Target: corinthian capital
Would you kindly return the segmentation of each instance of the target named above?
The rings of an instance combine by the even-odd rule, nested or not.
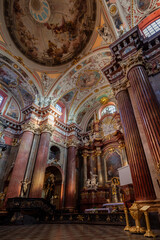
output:
[[[76,138],[72,138],[67,141],[67,147],[71,147],[72,146],[77,147],[79,144],[80,143],[78,139],[75,137]]]
[[[41,127],[41,133],[47,132],[51,134],[51,136],[55,128],[56,127],[50,124],[46,123],[44,124],[42,124]]]
[[[121,80],[116,82],[117,83],[112,84],[112,88],[115,96],[116,98],[116,95],[120,92],[125,90],[130,86],[129,82],[127,78],[122,78]]]
[[[122,61],[120,64],[123,70],[124,74],[127,74],[132,67],[139,65],[146,65],[146,62],[143,55],[142,49],[139,50],[135,53],[127,58],[127,59]]]
[[[26,122],[28,123],[24,123],[22,126],[22,128],[23,132],[28,131],[35,133],[39,133],[39,129],[40,131],[39,127],[40,126],[31,122]]]

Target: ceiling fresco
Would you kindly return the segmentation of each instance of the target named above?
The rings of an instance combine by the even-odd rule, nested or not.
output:
[[[28,76],[18,65],[8,58],[0,54],[0,81],[3,85],[9,89],[9,90],[18,101],[20,103],[21,107],[23,107],[27,106],[33,102],[35,97],[38,93],[38,91],[35,85],[30,79]]]
[[[88,114],[91,109],[101,104],[97,101],[97,97],[111,90],[108,82],[101,71],[101,67],[102,68],[109,62],[111,58],[111,54],[108,48],[104,50],[99,50],[96,52],[90,54],[84,58],[75,65],[61,77],[53,87],[49,94],[49,95],[53,100],[53,104],[60,100],[64,103],[68,111],[67,121],[69,122],[73,121],[79,124],[83,121],[82,120],[86,113]]]
[[[27,57],[34,62],[47,66],[58,66],[69,62],[79,55],[86,46],[92,34],[95,27],[96,15],[96,0],[21,0],[4,0],[4,8],[5,20],[7,27],[12,39],[20,51]]]
[[[159,0],[134,0],[133,4],[133,8],[131,5],[131,1],[129,0],[119,0],[120,3],[122,7],[123,13],[126,18],[128,24],[130,28],[138,24],[144,17],[148,15],[148,13],[153,11],[159,8]]]
[[[0,80],[11,92],[23,108],[32,103],[37,96],[48,103],[49,102],[54,105],[60,100],[66,107],[67,117],[67,123],[75,122],[85,129],[89,120],[92,116],[94,111],[102,106],[102,102],[111,100],[114,101],[112,91],[108,81],[101,70],[109,63],[112,57],[108,45],[116,39],[115,31],[121,32],[121,28],[124,24],[123,20],[126,19],[126,24],[130,28],[138,23],[149,12],[157,8],[159,0],[133,0],[134,5],[131,9],[131,0],[105,0],[103,1],[91,0],[3,0],[0,6],[4,5],[4,19],[0,15],[0,20],[4,28],[2,26],[2,35],[6,41],[3,47],[12,52],[11,59],[15,56],[15,62],[0,55]],[[25,73],[30,73],[37,79],[37,83]],[[18,66],[16,63],[18,58],[22,60]],[[18,49],[25,55],[18,54]],[[98,29],[101,30],[101,34],[98,35]],[[118,8],[118,4],[121,4],[121,8]],[[107,3],[109,7],[106,10]]]

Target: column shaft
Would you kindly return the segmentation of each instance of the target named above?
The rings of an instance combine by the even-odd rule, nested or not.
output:
[[[31,150],[27,166],[25,175],[24,180],[24,181],[28,182],[26,181],[30,182],[32,178],[33,173],[36,159],[36,157],[38,149],[39,142],[40,136],[36,134],[35,133],[34,137]],[[27,198],[29,191],[30,187],[29,187],[27,189],[26,196]],[[30,186],[30,184],[28,185]]]
[[[47,161],[48,153],[49,149],[50,137],[50,133],[48,132],[42,132],[40,139],[40,141],[37,156],[34,170],[32,182],[31,188],[29,196],[33,198],[41,198],[42,196],[43,185],[44,183],[45,172]]]
[[[76,153],[77,151],[75,146],[69,146],[68,150],[67,163],[67,169],[66,174],[67,172],[66,181],[66,194],[65,203],[65,207],[69,209],[74,209],[75,207],[76,201],[75,197],[76,199]]]
[[[124,130],[124,134],[127,153],[129,163],[131,171],[134,189],[135,197],[136,200],[148,200],[155,199],[155,194],[150,174],[142,144],[141,140],[136,121],[134,115],[133,110],[129,96],[128,91],[126,90],[121,90],[117,95],[117,99],[119,107],[121,120]]]
[[[83,164],[84,168],[83,166],[84,176],[83,174],[84,178],[84,180],[83,178],[84,182],[84,188],[86,186],[87,176],[87,155],[85,154],[83,154]]]
[[[34,135],[34,134],[35,133],[26,131],[25,133],[24,131],[22,138],[21,137],[21,142],[13,170],[9,184],[5,201],[9,198],[19,197],[21,189],[22,182],[24,179],[24,177],[28,160],[30,153],[31,148]]]
[[[128,78],[130,82],[137,105],[145,132],[151,152],[152,152],[156,167],[160,167],[160,107],[157,99],[154,93],[151,85],[148,78],[147,73],[144,67],[145,66],[134,66],[128,73]]]
[[[101,160],[100,153],[98,153],[97,156],[97,162],[98,176],[98,182],[99,186],[102,186],[103,184],[103,178],[102,173]]]

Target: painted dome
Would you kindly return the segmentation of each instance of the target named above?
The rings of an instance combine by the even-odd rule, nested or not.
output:
[[[25,0],[4,0],[4,10],[5,20],[8,30],[13,41],[17,47],[26,57],[35,62],[45,66],[59,66],[68,63],[78,56],[86,47],[95,27],[96,13],[96,0]]]

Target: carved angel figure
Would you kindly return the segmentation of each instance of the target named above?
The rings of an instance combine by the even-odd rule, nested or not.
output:
[[[103,24],[103,26],[98,28],[98,32],[103,39],[106,43],[110,43],[113,42],[113,38],[111,32],[110,34],[110,30],[109,27],[105,24]]]

